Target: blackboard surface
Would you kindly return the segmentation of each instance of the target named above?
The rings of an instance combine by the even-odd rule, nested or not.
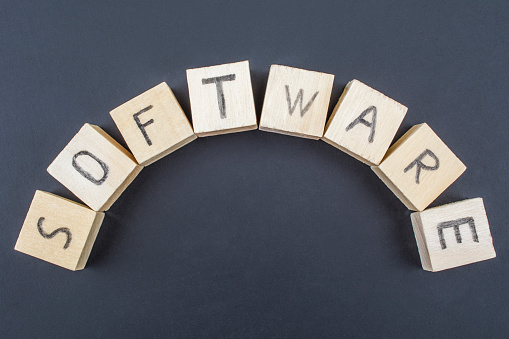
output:
[[[409,338],[460,337],[506,338],[509,331],[509,236],[507,204],[508,192],[509,4],[505,2],[346,2],[284,1],[172,2],[168,1],[74,2],[23,1],[0,4],[0,149],[1,153],[0,326],[2,338],[47,337],[59,338],[232,337],[405,337]],[[427,122],[467,166],[466,172],[435,201],[432,206],[475,197],[484,198],[497,255],[495,259],[438,273],[422,271],[408,212],[366,165],[325,143],[259,131],[200,138],[143,170],[107,214],[85,270],[75,273],[14,251],[14,245],[36,188],[77,200],[46,172],[46,168],[85,122],[96,124],[125,144],[108,111],[161,82],[168,82],[189,118],[190,110],[185,69],[249,59],[256,107],[260,113],[270,64],[280,64],[335,74],[329,114],[347,82],[355,77],[410,108],[397,136],[416,123]]]

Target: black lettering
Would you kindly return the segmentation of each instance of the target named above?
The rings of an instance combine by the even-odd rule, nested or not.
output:
[[[202,84],[212,84],[214,83],[216,85],[217,97],[220,114],[221,119],[227,118],[226,117],[226,107],[224,94],[223,87],[223,82],[226,81],[233,81],[237,78],[235,74],[230,74],[223,76],[210,78],[206,78],[202,79]]]
[[[474,242],[479,242],[478,237],[475,226],[474,220],[471,216],[466,218],[462,218],[455,220],[440,223],[437,227],[438,231],[439,238],[442,249],[446,249],[446,245],[443,233],[443,229],[453,227],[454,229],[456,239],[457,243],[462,243],[462,240],[460,232],[459,226],[464,224],[468,224],[472,233],[472,237]]]
[[[368,142],[371,143],[373,142],[375,133],[377,116],[377,110],[375,106],[370,106],[365,110],[353,121],[346,127],[346,131],[348,131],[354,127],[356,125],[360,123],[370,128],[370,133],[368,138]],[[372,113],[372,120],[373,121],[369,122],[363,118],[370,113]]]
[[[64,233],[67,235],[67,239],[65,244],[64,244],[63,248],[66,249],[68,248],[70,244],[72,239],[72,235],[69,229],[65,227],[59,228],[50,233],[46,233],[42,228],[42,223],[43,223],[45,219],[44,217],[40,217],[37,224],[37,228],[40,234],[46,239],[50,239],[54,237],[59,233]]]
[[[140,115],[153,108],[153,106],[151,105],[147,107],[134,114],[133,117],[138,127],[142,133],[148,145],[151,146],[152,144],[151,140],[148,135],[145,128],[146,127],[154,122],[154,120],[150,118],[147,122],[143,123],[142,124],[138,117]]]
[[[90,152],[86,151],[80,151],[74,155],[72,161],[72,165],[80,174],[93,183],[97,185],[101,185],[107,178],[109,173],[109,167],[102,161]],[[103,176],[99,179],[94,178],[90,173],[84,170],[81,166],[77,164],[76,159],[80,156],[88,156],[95,160],[101,167],[103,171]]]
[[[303,117],[304,115],[309,109],[314,101],[319,92],[319,91],[313,94],[313,95],[304,108],[302,107],[303,103],[303,90],[302,88],[300,89],[292,107],[291,98],[289,88],[289,86],[285,84],[287,102],[288,106],[289,114],[292,115],[297,105],[297,103],[299,103],[300,111],[300,116]]]
[[[419,155],[414,161],[407,166],[404,170],[405,173],[411,169],[415,166],[416,166],[416,173],[415,180],[418,185],[420,182],[420,177],[421,169],[432,171],[433,170],[437,170],[439,167],[439,159],[431,150],[427,149]],[[422,159],[427,156],[431,157],[435,161],[435,165],[433,166],[428,166],[423,163]]]

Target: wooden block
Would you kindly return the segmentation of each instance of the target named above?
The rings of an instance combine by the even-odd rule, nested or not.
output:
[[[94,211],[85,206],[53,194],[37,190],[35,194],[15,246],[16,250],[73,271],[83,269],[87,261],[104,217],[104,213]]]
[[[357,159],[371,166],[379,164],[390,145],[407,111],[406,107],[357,80],[352,80],[347,85],[337,104],[334,109],[325,129],[325,133],[322,140],[336,147]]]
[[[257,128],[257,122],[248,61],[233,63],[187,70],[187,76],[194,132],[200,137],[252,130]]]
[[[422,211],[433,201],[465,171],[466,167],[430,128],[426,123],[414,126],[391,146],[380,165],[371,167],[380,178],[405,205],[409,210]]]
[[[99,127],[89,124],[85,124],[50,165],[47,170],[50,174],[95,211],[107,211],[120,195],[134,179],[143,167],[136,163],[133,156]]]
[[[260,124],[260,130],[308,138],[317,140],[323,136],[324,129],[333,83],[334,75],[278,65],[271,65],[263,106]]]
[[[197,139],[190,124],[173,93],[167,84],[163,82],[111,111],[110,113],[135,158],[140,165],[147,166],[192,141]]]
[[[411,214],[411,218],[422,264],[423,269],[435,272],[493,258],[496,256],[492,241],[490,230],[482,198],[476,198],[429,209],[423,212],[416,212]]]

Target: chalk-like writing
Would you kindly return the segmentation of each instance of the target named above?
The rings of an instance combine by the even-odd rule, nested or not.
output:
[[[227,117],[226,112],[226,106],[223,88],[223,81],[233,81],[237,78],[235,74],[231,74],[223,76],[218,77],[206,78],[202,79],[202,84],[216,84],[217,98],[220,114],[221,119],[225,119]]]
[[[141,110],[133,115],[133,117],[138,127],[142,133],[148,145],[151,146],[152,142],[147,133],[145,127],[146,127],[154,122],[154,120],[150,119],[144,123],[141,123],[139,116],[140,115],[144,113],[153,108],[153,107],[154,106],[150,105],[149,106]]]
[[[317,96],[319,92],[319,91],[315,92],[311,98],[308,102],[304,107],[302,107],[303,103],[303,97],[304,93],[303,88],[299,89],[297,96],[292,107],[291,97],[289,87],[288,85],[285,85],[287,102],[288,106],[289,114],[292,115],[297,106],[297,103],[299,103],[300,111],[300,115],[302,118],[309,109]]]
[[[371,143],[373,142],[375,133],[377,117],[377,110],[375,106],[371,106],[366,109],[353,121],[346,127],[346,131],[348,131],[358,124],[360,123],[370,128],[370,133],[368,138],[368,142]],[[372,114],[372,118],[371,122],[368,121],[364,119],[366,115],[370,114],[371,113]]]
[[[107,178],[109,173],[109,168],[103,161],[98,158],[93,154],[87,151],[80,151],[73,156],[72,161],[72,165],[80,174],[91,182],[97,185],[101,185]],[[101,167],[103,171],[102,177],[98,179],[94,178],[90,173],[85,170],[78,164],[76,160],[81,156],[87,156],[91,158],[97,162]]]
[[[59,233],[65,233],[67,237],[67,239],[63,247],[64,249],[68,248],[70,244],[72,239],[72,235],[69,228],[64,227],[60,228],[57,229],[50,233],[46,233],[42,228],[42,223],[43,223],[45,219],[44,217],[40,217],[37,223],[37,228],[39,233],[46,239],[50,239],[54,237]]]
[[[404,170],[405,173],[411,169],[415,166],[416,166],[416,172],[415,181],[418,185],[420,182],[420,177],[421,169],[427,170],[430,171],[437,170],[439,167],[439,159],[431,150],[427,149],[419,155],[414,161],[407,166]],[[432,166],[425,165],[422,161],[426,156],[428,156],[432,158],[435,162],[436,163]]]
[[[454,230],[457,243],[462,243],[462,240],[460,232],[459,226],[464,224],[468,224],[472,233],[472,237],[474,242],[479,242],[478,237],[475,226],[474,219],[471,217],[465,217],[467,218],[462,218],[455,220],[439,223],[437,227],[438,231],[439,238],[442,250],[447,248],[446,243],[444,237],[443,230],[446,228],[453,228]]]

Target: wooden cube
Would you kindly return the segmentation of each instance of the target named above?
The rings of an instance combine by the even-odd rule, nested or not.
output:
[[[334,75],[278,65],[272,65],[270,69],[260,122],[260,130],[314,139],[320,139],[323,135],[326,118],[334,79]]]
[[[475,198],[445,205],[420,212],[411,213],[411,218],[422,264],[423,269],[435,272],[476,262],[493,258],[496,256],[492,241],[490,230],[482,198]]]
[[[133,156],[99,127],[89,124],[85,124],[50,165],[47,170],[50,174],[95,211],[107,211],[120,195],[134,179],[143,167],[137,164]]]
[[[53,194],[37,190],[35,194],[15,246],[16,250],[73,271],[83,269],[87,261],[104,217],[104,213],[94,211],[85,206]]]
[[[336,147],[357,159],[371,166],[379,164],[390,145],[407,111],[406,107],[357,80],[352,80],[347,85],[336,106],[327,124],[322,140]]]
[[[426,123],[414,126],[390,147],[380,165],[371,167],[380,178],[405,205],[409,210],[422,211],[432,202],[465,171],[466,167],[430,128]]]
[[[173,93],[167,84],[163,82],[111,111],[110,113],[131,151],[139,164],[143,166],[147,166],[192,141],[197,139],[190,124]]]
[[[255,109],[248,61],[239,62],[187,70],[187,76],[194,132],[200,137],[252,130],[257,128],[257,121]]]

